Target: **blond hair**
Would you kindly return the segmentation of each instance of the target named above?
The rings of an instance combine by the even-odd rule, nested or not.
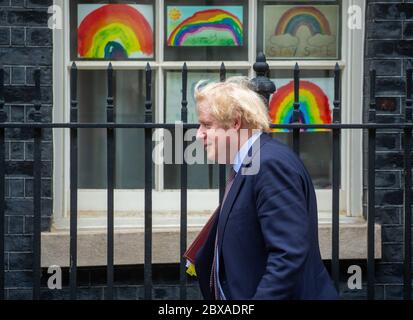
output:
[[[265,132],[269,132],[269,115],[263,98],[252,89],[247,77],[236,76],[228,78],[225,82],[212,82],[208,83],[206,80],[202,80],[197,83],[195,87],[195,97],[197,104],[204,101],[207,101],[210,109],[211,115],[223,128],[227,129],[236,118],[240,116],[244,125],[249,129],[254,129],[261,130]]]

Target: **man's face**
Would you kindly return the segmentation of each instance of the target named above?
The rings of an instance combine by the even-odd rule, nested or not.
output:
[[[197,139],[201,141],[207,153],[207,158],[214,163],[226,164],[231,162],[235,154],[231,147],[231,143],[237,135],[237,128],[223,129],[216,119],[212,117],[207,101],[203,101],[198,104],[198,119],[200,126],[197,132]]]

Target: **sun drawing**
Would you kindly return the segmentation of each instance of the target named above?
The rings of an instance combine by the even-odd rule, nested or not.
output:
[[[176,21],[180,19],[181,17],[181,13],[178,9],[174,8],[171,11],[170,9],[169,15],[170,19],[174,21]]]

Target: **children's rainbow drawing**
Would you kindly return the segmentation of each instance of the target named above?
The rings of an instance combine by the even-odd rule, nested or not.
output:
[[[243,46],[243,41],[242,6],[226,7],[209,7],[205,8],[207,6],[190,7],[181,7],[168,7],[168,35],[167,42],[168,46]]]
[[[300,80],[299,100],[300,102],[299,112],[300,110],[299,122],[305,124],[331,124],[331,115],[329,99],[322,89],[316,84],[310,81],[304,80]],[[287,84],[278,88],[276,92],[271,98],[269,106],[269,113],[272,124],[287,124],[292,123],[294,104],[294,82],[292,81]],[[281,128],[283,129],[273,129],[273,132],[288,132],[288,129]],[[326,131],[326,129],[303,129],[303,131]]]
[[[280,19],[276,27],[275,31],[275,35],[281,35],[288,34],[295,35],[300,27],[307,26],[313,36],[317,34],[328,35],[332,35],[330,25],[327,19],[321,11],[314,7],[308,6],[298,6],[290,9],[285,12]]]
[[[109,4],[100,6],[92,5],[82,4],[78,6],[79,21],[78,30],[78,56],[82,58],[126,59],[134,58],[153,57],[153,32],[152,23],[147,20],[148,16],[138,10],[143,6],[122,4]],[[150,5],[145,7],[153,8]]]
[[[339,34],[340,30],[339,21],[340,6],[336,4],[318,5],[302,5],[298,6],[292,5],[276,5],[264,5],[264,11],[263,22],[264,26],[263,41],[263,48],[267,58],[306,59],[323,59],[321,58],[335,59],[339,58]]]

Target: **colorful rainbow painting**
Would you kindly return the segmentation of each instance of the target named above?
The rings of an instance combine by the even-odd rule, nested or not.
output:
[[[153,29],[151,24],[147,19],[144,14],[139,11],[139,6],[123,4],[109,4],[96,7],[92,5],[80,4],[78,7],[78,14],[82,13],[85,17],[79,22],[78,31],[78,57],[83,58],[125,59],[153,56]]]
[[[228,10],[217,8],[211,8],[204,10],[199,10],[178,24],[172,31],[168,33],[168,37],[167,42],[168,46],[212,46],[241,46],[243,43],[243,26],[242,19]],[[172,8],[169,15],[170,19],[180,16],[179,8]],[[242,7],[238,8],[242,11]]]
[[[288,34],[295,35],[300,27],[305,26],[309,29],[312,35],[320,34],[325,35],[331,35],[331,30],[330,25],[327,19],[321,11],[314,7],[310,6],[298,6],[289,9],[283,14],[278,23],[275,30],[275,35],[279,35]]]
[[[300,80],[300,84],[299,97],[300,105],[299,109],[300,113],[299,122],[305,124],[331,124],[331,115],[329,99],[322,89],[316,83],[306,80]],[[272,97],[269,104],[269,114],[272,124],[287,124],[292,123],[294,104],[294,82],[292,81],[287,84],[278,88],[276,92]],[[327,129],[303,129],[303,131],[327,131]],[[281,128],[283,129],[273,129],[273,132],[288,132],[288,129]]]

